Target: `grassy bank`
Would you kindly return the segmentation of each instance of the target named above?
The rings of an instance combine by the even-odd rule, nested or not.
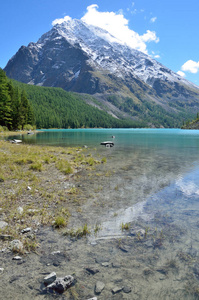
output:
[[[88,151],[82,148],[72,148],[48,147],[20,144],[13,144],[7,141],[1,140],[0,143],[0,221],[6,222],[7,226],[0,230],[0,239],[3,241],[5,248],[11,240],[16,239],[21,241],[23,245],[21,252],[28,251],[36,251],[38,245],[35,236],[38,226],[47,225],[53,226],[54,228],[67,227],[72,210],[78,210],[80,206],[85,200],[79,188],[78,182],[84,172],[92,172],[97,164],[105,163],[105,158],[100,158],[96,159],[88,153]],[[31,227],[31,234],[25,236],[22,232],[26,227]],[[16,252],[20,252],[19,248]]]

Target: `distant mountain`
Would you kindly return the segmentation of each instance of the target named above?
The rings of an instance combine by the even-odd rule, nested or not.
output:
[[[80,20],[69,20],[61,24],[57,24],[40,38],[37,43],[30,43],[27,47],[22,46],[14,56],[9,61],[5,68],[7,76],[16,80],[33,85],[53,87],[60,87],[67,91],[71,91],[90,94],[94,96],[96,101],[87,99],[87,103],[96,106],[96,105],[118,118],[131,118],[135,120],[147,120],[150,126],[163,126],[168,127],[176,125],[175,119],[180,122],[187,117],[199,110],[199,87],[186,80],[147,55],[141,52],[121,44],[117,39],[104,30],[94,26],[88,25]],[[160,111],[166,118],[171,117],[173,121],[165,121],[163,115],[157,123],[156,115]]]

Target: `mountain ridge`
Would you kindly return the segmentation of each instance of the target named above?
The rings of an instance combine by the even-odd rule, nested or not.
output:
[[[60,87],[67,91],[90,94],[103,101],[108,105],[108,99],[110,96],[117,95],[119,102],[117,108],[124,104],[126,98],[132,98],[132,108],[129,114],[132,118],[138,112],[133,107],[137,105],[140,106],[146,101],[153,105],[160,105],[168,113],[178,114],[182,112],[186,114],[186,111],[193,113],[199,109],[199,87],[183,78],[144,53],[124,45],[118,40],[103,29],[87,24],[80,20],[72,19],[61,24],[57,24],[48,32],[41,36],[37,43],[29,43],[28,47],[22,46],[14,56],[9,61],[4,70],[9,77],[25,83],[42,86]]]

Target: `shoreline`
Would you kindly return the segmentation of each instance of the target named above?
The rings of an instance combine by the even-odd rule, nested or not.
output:
[[[197,241],[192,241],[186,227],[176,225],[168,214],[161,211],[154,220],[137,219],[129,223],[119,224],[121,228],[119,236],[113,236],[109,238],[98,239],[102,225],[97,222],[97,216],[110,216],[110,220],[119,220],[121,216],[118,209],[130,205],[123,195],[124,182],[120,181],[120,175],[124,173],[131,197],[135,197],[137,186],[142,181],[136,181],[131,174],[132,161],[125,161],[125,165],[121,166],[119,160],[115,166],[115,161],[111,157],[107,160],[92,149],[57,147],[21,144],[12,144],[7,141],[0,141],[0,200],[0,221],[8,223],[7,227],[0,231],[0,275],[1,279],[0,286],[3,299],[49,299],[88,300],[93,298],[99,300],[108,299],[127,300],[150,299],[186,299],[186,292],[193,299],[198,296],[197,280],[194,276],[198,274],[197,263]],[[57,277],[74,276],[74,284],[61,295],[47,289],[44,283],[44,278],[52,272],[56,273]],[[136,160],[132,166],[136,168]],[[110,230],[110,224],[105,230]]]

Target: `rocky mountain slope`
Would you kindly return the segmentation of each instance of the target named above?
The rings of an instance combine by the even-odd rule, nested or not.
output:
[[[149,106],[161,106],[165,113],[177,114],[189,112],[192,113],[199,109],[199,87],[188,81],[145,54],[122,44],[114,37],[104,30],[87,24],[80,20],[69,20],[61,24],[57,24],[40,38],[37,43],[30,43],[27,47],[22,46],[14,56],[9,61],[5,68],[7,76],[25,83],[41,86],[60,87],[68,91],[91,94],[95,96],[97,104],[92,101],[89,104],[102,107],[113,115],[120,117],[120,115],[138,119],[143,112],[143,103],[149,103]],[[150,107],[146,109],[150,111]]]

